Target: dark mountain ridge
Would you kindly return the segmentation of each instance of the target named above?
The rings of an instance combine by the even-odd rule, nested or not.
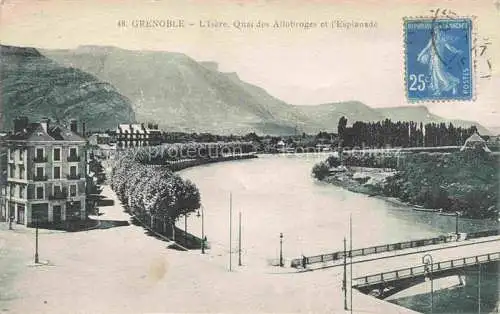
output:
[[[94,76],[76,68],[65,67],[43,56],[37,49],[0,45],[0,79],[3,129],[12,129],[14,117],[25,115],[31,120],[38,120],[45,117],[62,122],[74,118],[86,123],[87,129],[114,128],[120,122],[136,120],[129,100],[118,92],[110,83],[101,81]]]

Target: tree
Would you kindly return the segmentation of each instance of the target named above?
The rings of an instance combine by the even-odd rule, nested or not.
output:
[[[329,175],[329,165],[325,162],[321,162],[313,166],[312,173],[313,175],[316,179],[321,180],[322,180]]]
[[[343,115],[339,120],[337,128],[338,130],[338,134],[340,138],[340,139],[344,139],[345,132],[348,120]]]

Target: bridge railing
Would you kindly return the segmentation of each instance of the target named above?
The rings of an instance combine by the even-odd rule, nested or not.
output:
[[[381,245],[358,249],[346,252],[346,257],[355,257],[373,254],[406,249],[431,245],[452,242],[456,240],[456,235],[443,235],[438,237],[401,242],[391,244]],[[336,252],[306,257],[306,264],[312,264],[321,263],[343,259],[344,257],[344,251],[338,251]],[[500,231],[496,229],[494,230],[487,230],[467,234],[467,239],[479,238],[484,237],[498,235]],[[291,261],[291,267],[300,267],[302,264],[302,258],[296,258]]]
[[[421,265],[409,268],[406,268],[393,271],[370,275],[353,279],[353,287],[358,287],[376,285],[384,282],[408,278],[419,276],[426,275],[429,270],[435,273],[451,269],[462,268],[483,263],[498,261],[500,261],[500,252],[496,252],[477,256],[468,257],[439,262],[427,266]]]

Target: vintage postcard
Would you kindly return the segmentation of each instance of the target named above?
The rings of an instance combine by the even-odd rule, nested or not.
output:
[[[499,313],[500,305],[499,163],[500,159],[500,0],[277,1],[175,0],[0,0],[0,313]]]

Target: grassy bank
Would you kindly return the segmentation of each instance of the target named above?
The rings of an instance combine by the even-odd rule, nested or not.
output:
[[[371,162],[372,158],[366,158],[365,156],[351,157],[343,162],[346,167],[343,171],[335,171],[340,164],[338,158],[331,156],[324,162],[316,165],[313,170],[313,175],[320,180],[341,186],[349,190],[360,193],[396,198],[402,202],[422,206],[426,208],[439,209],[445,212],[458,212],[468,218],[498,218],[498,198],[499,186],[498,157],[478,150],[469,150],[464,152],[446,153],[426,153],[404,154],[395,166],[393,156],[388,156],[388,164]]]

